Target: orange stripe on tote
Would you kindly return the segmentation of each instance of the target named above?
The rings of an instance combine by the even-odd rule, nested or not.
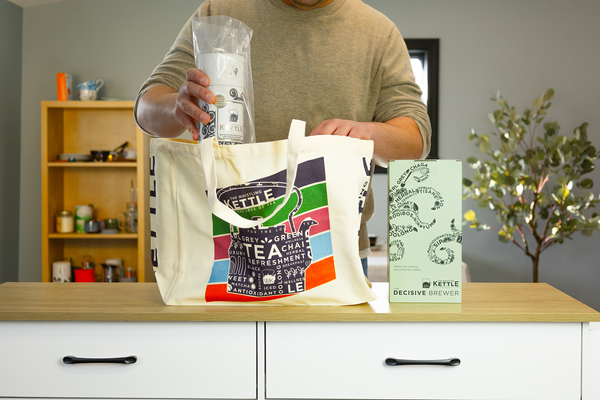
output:
[[[336,279],[335,266],[333,256],[331,256],[317,262],[311,264],[310,266],[306,271],[306,291],[334,280]]]

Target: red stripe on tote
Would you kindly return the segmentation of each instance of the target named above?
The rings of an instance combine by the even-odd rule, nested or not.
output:
[[[256,297],[237,294],[229,293],[227,291],[227,284],[212,284],[207,286],[205,293],[205,300],[208,302],[220,301],[251,302],[257,302],[277,299],[287,297],[294,294],[289,294],[277,296]]]
[[[310,228],[310,236],[312,236],[330,230],[330,223],[329,216],[328,207],[324,207],[322,208],[305,213],[302,214],[293,218],[295,227],[298,228],[301,224],[306,218],[311,218],[319,223],[315,225]],[[287,220],[284,224],[286,228],[286,232],[291,233],[291,229]]]
[[[218,260],[229,259],[229,248],[231,244],[231,236],[229,235],[225,235],[214,237],[214,260]]]

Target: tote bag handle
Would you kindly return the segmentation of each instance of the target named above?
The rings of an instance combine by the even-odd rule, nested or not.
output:
[[[209,207],[213,214],[225,221],[239,228],[251,228],[268,221],[272,217],[286,204],[293,190],[298,164],[298,158],[301,145],[305,135],[305,122],[298,120],[292,120],[288,138],[287,155],[287,166],[286,189],[285,196],[283,202],[275,208],[273,212],[267,216],[250,220],[239,215],[233,210],[225,205],[218,199],[216,194],[217,188],[217,179],[216,162],[214,154],[213,145],[216,139],[202,141],[201,146],[201,159],[205,175],[207,187]]]

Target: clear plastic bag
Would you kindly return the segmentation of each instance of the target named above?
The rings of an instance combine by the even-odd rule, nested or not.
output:
[[[252,30],[239,20],[226,16],[212,16],[192,19],[195,63],[197,68],[209,77],[211,84],[207,87],[217,96],[217,102],[213,104],[208,104],[199,99],[197,105],[211,116],[211,122],[207,124],[198,123],[199,141],[209,138],[216,137],[219,144],[226,145],[232,144],[251,143],[256,141],[254,125],[254,102],[250,50],[250,42],[252,35]]]

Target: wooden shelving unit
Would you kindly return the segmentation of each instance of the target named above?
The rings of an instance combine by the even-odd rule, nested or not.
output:
[[[84,255],[91,255],[96,263],[96,275],[101,276],[102,270],[101,263],[108,258],[122,258],[125,266],[136,269],[139,282],[154,281],[149,255],[149,230],[148,195],[148,150],[149,138],[135,124],[133,117],[134,101],[43,101],[41,105],[42,181],[42,282],[52,281],[52,261],[72,259],[75,266],[80,266]],[[94,204],[94,219],[117,218],[118,214],[125,211],[126,203],[130,200],[132,180],[138,191],[138,233],[100,234],[57,233],[55,226],[56,213],[63,210],[74,211],[76,205]],[[137,161],[109,162],[57,162],[58,154],[63,153],[88,153],[92,150],[112,150],[126,141],[130,142],[127,149],[137,150]]]

